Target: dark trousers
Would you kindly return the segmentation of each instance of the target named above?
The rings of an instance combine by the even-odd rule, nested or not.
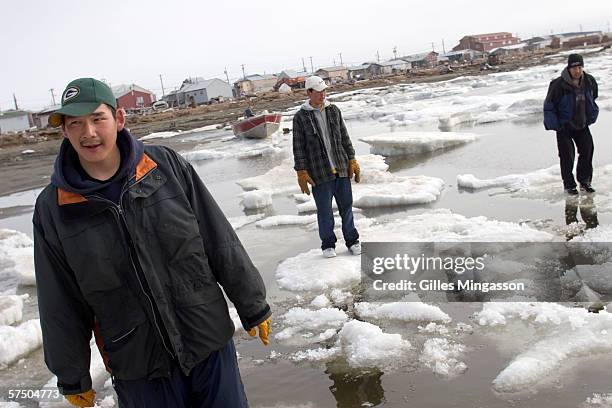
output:
[[[210,354],[208,358],[194,367],[189,376],[185,376],[177,364],[173,367],[169,378],[142,379],[136,380],[115,380],[114,385],[119,401],[119,408],[248,408],[248,404],[240,376],[233,340],[230,340],[225,347]]]
[[[359,235],[354,225],[354,221],[352,209],[353,200],[352,193],[351,182],[348,177],[337,177],[335,180],[317,185],[312,188],[312,192],[314,197],[317,209],[317,218],[319,230],[319,236],[322,242],[321,248],[324,250],[328,248],[335,248],[335,244],[337,240],[334,230],[334,219],[332,205],[332,198],[335,198],[342,221],[342,229],[343,235],[347,248],[353,245],[359,241]]]
[[[576,148],[578,152],[577,174],[576,174],[578,182],[582,184],[591,184],[593,170],[592,163],[594,148],[592,136],[588,127],[581,130],[557,131],[557,142],[560,161],[560,165],[564,188],[568,189],[576,187],[576,182],[573,174],[573,170]]]

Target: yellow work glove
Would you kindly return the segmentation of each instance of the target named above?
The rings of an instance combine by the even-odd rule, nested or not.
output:
[[[96,394],[94,390],[92,389],[83,393],[71,395],[65,395],[66,400],[71,404],[78,407],[94,407],[95,403],[94,404]]]
[[[259,336],[264,345],[268,346],[269,342],[269,335],[272,331],[271,324],[272,326],[272,319],[268,317],[268,319],[256,326],[259,330]],[[256,337],[256,330],[254,326],[246,332],[252,337]]]
[[[353,159],[349,161],[348,178],[351,179],[353,178],[353,173],[355,177],[355,182],[359,183],[360,181],[360,168],[358,162],[355,160],[357,159]]]
[[[309,182],[312,186],[316,186],[314,182],[309,175],[307,171],[308,170],[298,170],[297,173],[298,183],[302,192],[303,193],[309,195],[310,195],[310,191],[308,187]]]

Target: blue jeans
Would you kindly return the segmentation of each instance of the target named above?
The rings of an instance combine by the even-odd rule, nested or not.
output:
[[[312,190],[317,209],[317,217],[319,232],[319,236],[322,242],[321,248],[324,250],[328,248],[335,248],[335,244],[337,240],[334,230],[334,219],[332,207],[332,198],[335,198],[342,221],[342,231],[346,246],[349,248],[359,241],[359,235],[354,225],[354,221],[352,209],[353,199],[352,195],[351,182],[348,177],[337,177],[335,180],[315,185]]]
[[[234,343],[231,339],[225,347],[211,353],[205,360],[194,367],[187,377],[176,363],[172,369],[169,377],[149,379],[127,380],[116,379],[114,385],[120,408],[248,408],[248,404],[240,376]]]

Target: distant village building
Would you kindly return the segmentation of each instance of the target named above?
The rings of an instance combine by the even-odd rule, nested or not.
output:
[[[471,61],[475,59],[483,56],[483,53],[479,51],[468,49],[463,50],[453,51],[438,55],[438,62],[443,63],[450,62],[448,63]]]
[[[293,70],[285,70],[278,74],[277,75],[277,82],[274,87],[275,90],[280,90],[283,85],[287,85],[291,89],[297,89],[304,88],[306,79],[309,75],[306,71],[302,71],[298,72]]]
[[[434,51],[429,52],[416,54],[406,56],[399,58],[404,61],[411,64],[411,69],[418,68],[428,68],[435,67],[438,63],[438,58],[439,54]]]
[[[53,105],[33,114],[33,118],[34,124],[37,128],[42,129],[48,127],[48,120],[50,115],[57,110],[61,108],[61,105]]]
[[[34,123],[32,115],[30,112],[19,110],[9,110],[0,112],[0,133],[17,132],[28,130],[34,126]]]
[[[344,81],[348,79],[348,69],[343,66],[335,66],[333,67],[327,67],[318,69],[315,73],[315,75],[319,76],[327,82],[330,83],[334,83]]]
[[[549,35],[539,36],[528,39],[524,41],[527,45],[527,49],[532,51],[549,47],[554,49],[561,48],[570,48],[579,47],[587,45],[598,44],[607,40],[602,31],[588,31],[584,32],[572,32]]]
[[[207,104],[214,100],[218,102],[233,98],[232,88],[230,84],[218,78],[206,80],[200,80],[194,83],[184,84],[178,92],[181,100],[189,106]]]
[[[494,33],[471,35],[465,36],[460,40],[458,45],[453,48],[453,51],[457,51],[467,49],[478,50],[476,51],[487,52],[493,49],[506,46],[513,45],[520,43],[520,39],[515,37],[510,33],[506,32],[497,32],[499,33]]]
[[[279,79],[274,75],[265,75],[255,74],[246,76],[245,78],[234,83],[234,92],[236,97],[274,91],[273,90]]]
[[[156,99],[155,94],[150,91],[135,84],[125,85],[121,84],[112,88],[113,93],[117,101],[117,107],[127,109],[136,109],[150,107]]]
[[[347,68],[348,74],[349,79],[357,80],[368,79],[372,77],[371,67],[373,63],[367,62],[360,65],[352,66]]]

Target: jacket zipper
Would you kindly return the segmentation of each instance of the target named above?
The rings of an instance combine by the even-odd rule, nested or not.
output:
[[[161,339],[162,344],[165,350],[169,353],[171,357],[175,357],[166,343],[160,327],[156,317],[155,308],[152,300],[146,291],[139,275],[138,270],[134,261],[131,250],[133,243],[127,227],[127,222],[125,219],[121,204],[124,194],[127,190],[124,185],[119,198],[119,205],[105,198],[95,194],[94,197],[110,204],[113,211],[116,215],[121,226],[122,233],[127,235],[129,248],[128,249],[129,258],[141,289],[148,301],[152,311],[154,324]],[[131,178],[125,185],[127,186],[131,180]],[[132,185],[138,184],[136,182]]]
[[[126,333],[122,335],[118,338],[111,340],[112,343],[115,343],[123,339],[128,336],[137,329],[134,327]]]

